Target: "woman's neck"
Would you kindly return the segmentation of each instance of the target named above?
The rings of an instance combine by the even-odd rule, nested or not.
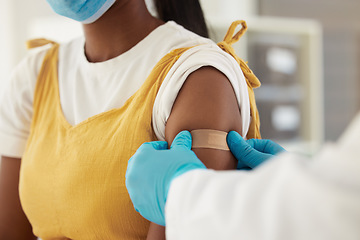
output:
[[[147,36],[147,35],[164,22],[151,16],[146,7],[144,0],[119,0],[98,20],[91,24],[84,24],[83,26],[85,37],[85,51],[88,61],[93,62],[100,62],[105,61],[120,55],[130,49]]]

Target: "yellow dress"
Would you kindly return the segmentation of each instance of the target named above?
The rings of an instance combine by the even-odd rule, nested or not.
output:
[[[125,176],[128,160],[143,142],[156,140],[151,121],[153,105],[158,91],[164,78],[172,66],[186,49],[177,49],[169,53],[158,62],[147,79],[137,92],[120,108],[110,110],[92,117],[72,127],[66,120],[61,109],[58,84],[58,44],[53,43],[53,47],[47,52],[38,77],[34,97],[32,126],[25,153],[22,159],[19,190],[22,206],[33,228],[34,234],[45,240],[55,239],[96,240],[104,239],[108,240],[117,239],[129,240],[138,239],[146,239],[149,226],[149,222],[141,217],[134,209],[125,186]],[[48,42],[42,40],[32,42],[33,46],[41,45]]]

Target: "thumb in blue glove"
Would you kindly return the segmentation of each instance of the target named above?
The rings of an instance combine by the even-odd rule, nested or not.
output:
[[[195,169],[202,169],[206,168],[202,162],[198,159],[193,151],[191,151],[192,139],[190,132],[184,131],[176,136],[169,150],[167,142],[161,141],[144,143],[131,158],[128,163],[126,175],[126,185],[128,192],[136,210],[145,218],[160,225],[165,226],[165,205],[170,185],[173,179],[188,171]]]
[[[238,161],[238,169],[242,169],[247,167],[250,168],[254,168],[273,157],[275,155],[285,151],[286,150],[276,143],[270,140],[266,139],[256,139],[244,140],[236,131],[230,131],[227,136],[227,142],[229,147],[231,151]]]

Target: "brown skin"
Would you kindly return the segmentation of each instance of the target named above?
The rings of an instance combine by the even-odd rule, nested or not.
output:
[[[165,23],[153,17],[149,13],[143,0],[118,0],[102,17],[92,24],[83,24],[83,28],[86,40],[85,47],[85,51],[87,58],[90,62],[100,62],[108,60],[120,55],[133,47],[156,28]]]
[[[220,72],[210,67],[203,67],[190,75],[179,93],[166,126],[166,139],[170,145],[179,131],[209,128],[225,131],[235,130],[241,133],[241,117],[232,87],[227,78]],[[163,24],[163,22],[151,16],[146,7],[144,0],[118,0],[99,20],[91,24],[83,25],[85,37],[85,53],[89,62],[102,62],[115,57],[127,51],[133,47],[157,27]],[[0,176],[0,239],[30,240],[35,238],[32,233],[31,227],[21,208],[18,191],[19,173],[21,159],[14,159],[3,157]],[[198,157],[204,162],[207,167],[215,169],[235,169],[236,161],[231,152],[211,149],[193,149]],[[152,240],[165,239],[165,228],[151,223],[147,239]]]
[[[182,130],[209,129],[220,130],[226,132],[233,131],[242,132],[241,121],[241,116],[236,98],[231,84],[223,74],[214,68],[210,67],[203,67],[191,74],[187,79],[179,93],[174,105],[170,116],[167,122],[165,132],[166,140],[171,144],[176,135]],[[230,151],[210,149],[192,149],[208,168],[219,170],[236,169],[237,161]]]
[[[171,114],[167,122],[165,131],[166,140],[170,145],[177,134],[182,130],[209,129],[221,130],[227,132],[233,130],[238,132],[242,132],[241,121],[241,116],[235,95],[232,86],[226,77],[219,71],[211,67],[203,67],[190,75],[187,79],[178,95],[173,107]],[[230,151],[217,150],[213,149],[193,149],[200,160],[209,168],[219,170],[235,169],[237,165],[237,161]],[[154,238],[147,238],[153,240],[165,239],[165,228],[154,223],[148,232],[153,234]]]
[[[1,157],[0,178],[0,239],[15,240],[29,240],[38,239],[33,235],[31,226],[21,207],[20,203],[18,190],[19,180],[19,173],[20,169],[21,159],[17,158],[4,157]]]

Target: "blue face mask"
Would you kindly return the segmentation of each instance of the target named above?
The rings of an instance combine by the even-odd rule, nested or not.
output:
[[[114,4],[116,0],[46,0],[52,8],[57,14],[73,19],[82,23],[88,24],[94,22],[98,19]]]

